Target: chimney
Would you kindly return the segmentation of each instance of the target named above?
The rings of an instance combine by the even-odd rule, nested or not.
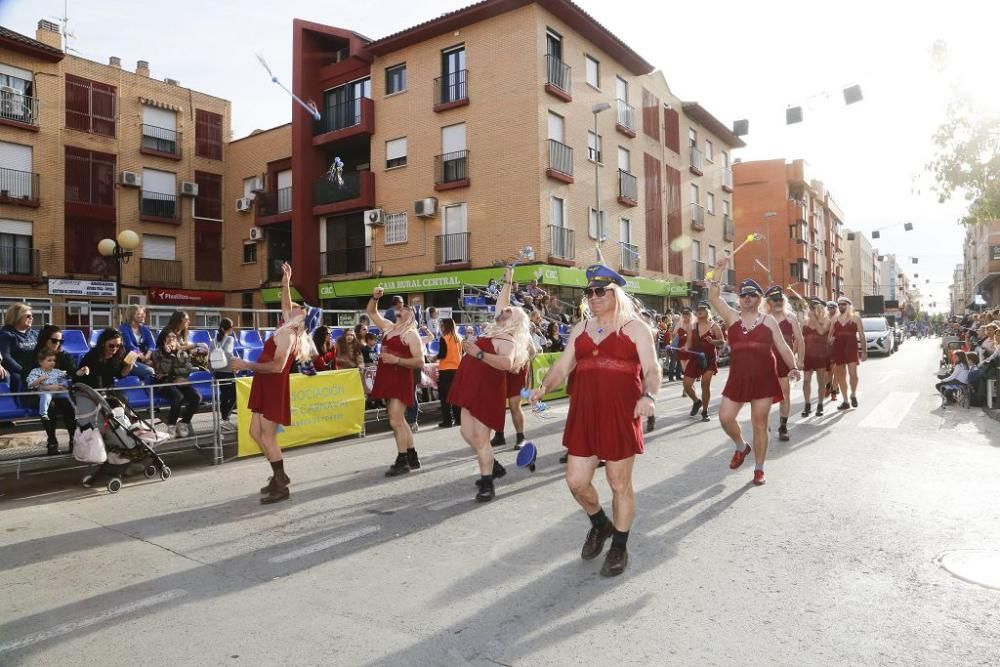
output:
[[[165,77],[164,82],[170,85],[176,86],[180,86],[180,82],[178,80],[170,78],[166,78]]]
[[[149,63],[148,61],[138,60],[135,73],[141,76],[148,77],[150,76]]]
[[[57,49],[62,50],[62,42],[61,31],[59,25],[47,20],[39,20],[36,32],[36,40]]]
[[[120,69],[121,67],[121,58],[116,56],[111,56],[109,59],[109,66]]]

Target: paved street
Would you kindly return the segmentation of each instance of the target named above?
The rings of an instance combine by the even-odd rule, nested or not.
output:
[[[1000,463],[1000,426],[977,409],[942,408],[933,390],[940,340],[908,341],[896,355],[861,364],[860,409],[802,420],[800,388],[796,385],[790,443],[772,442],[765,487],[751,487],[752,462],[735,472],[727,469],[732,447],[715,421],[705,424],[690,418],[676,382],[661,391],[657,427],[636,467],[637,517],[630,539],[630,565],[623,577],[600,578],[601,558],[585,563],[577,555],[589,525],[565,488],[559,463],[562,420],[529,419],[529,434],[541,448],[537,473],[515,468],[509,448],[498,455],[509,468],[493,504],[474,504],[476,468],[457,431],[424,427],[415,437],[425,468],[395,481],[382,476],[394,453],[389,433],[291,452],[286,460],[293,500],[269,508],[258,505],[257,490],[269,474],[261,458],[212,467],[176,464],[169,482],[135,480],[116,495],[80,489],[68,475],[29,479],[11,488],[7,478],[0,513],[0,665],[210,665],[996,665],[1000,659],[1000,592],[955,579],[933,562],[936,555],[953,549],[999,549],[996,469]],[[606,501],[611,497],[603,479],[598,487]]]

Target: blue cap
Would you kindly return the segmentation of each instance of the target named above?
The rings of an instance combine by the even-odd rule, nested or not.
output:
[[[322,309],[318,307],[308,307],[307,305],[308,310],[305,321],[305,328],[307,332],[311,333],[322,323]]]
[[[763,290],[759,284],[754,280],[749,278],[744,280],[740,283],[739,291],[738,292],[740,296],[751,294],[763,295]]]
[[[777,285],[772,285],[774,286],[769,287],[765,293],[765,297],[768,299],[782,299],[784,296],[784,292],[781,286]]]
[[[586,276],[588,283],[587,287],[599,287],[606,286],[612,282],[619,286],[624,287],[626,283],[625,279],[611,268],[601,264],[592,264],[586,270]]]
[[[710,310],[710,307],[708,302],[703,300],[702,301],[698,301],[696,305],[696,310],[700,309],[709,310]]]

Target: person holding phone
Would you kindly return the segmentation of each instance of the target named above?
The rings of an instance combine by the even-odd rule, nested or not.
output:
[[[128,376],[132,371],[137,356],[136,352],[125,354],[122,336],[118,330],[111,328],[105,328],[99,335],[95,346],[84,356],[76,373],[78,381],[93,387],[109,389],[114,387],[116,378]]]

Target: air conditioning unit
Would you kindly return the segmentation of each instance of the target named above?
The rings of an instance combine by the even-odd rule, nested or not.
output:
[[[251,210],[253,202],[253,199],[247,197],[236,199],[236,210],[240,212],[246,212]]]
[[[181,196],[198,196],[199,188],[198,184],[194,182],[181,182]]]
[[[67,305],[67,314],[71,316],[84,316],[89,314],[89,303],[85,302],[69,302]]]
[[[437,199],[433,197],[416,200],[414,204],[415,213],[417,217],[432,217],[436,215],[437,207]]]
[[[265,189],[265,180],[263,176],[259,176],[254,178],[254,180],[251,186],[251,192],[263,192]]]
[[[364,220],[365,224],[375,226],[380,226],[384,224],[384,213],[382,209],[372,209],[364,211]]]
[[[249,236],[250,240],[257,241],[262,241],[264,238],[264,232],[263,228],[259,227],[251,227],[249,231]]]
[[[145,306],[147,302],[146,299],[146,295],[136,294],[132,294],[127,296],[127,303],[130,305],[136,305]]]
[[[142,183],[141,175],[137,172],[123,171],[121,177],[122,186],[141,187]]]

